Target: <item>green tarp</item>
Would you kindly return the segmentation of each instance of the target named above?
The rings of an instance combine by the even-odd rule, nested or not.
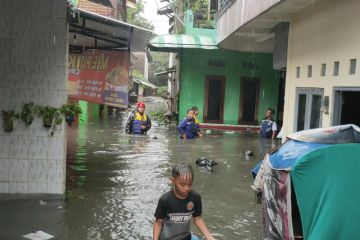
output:
[[[298,202],[303,228],[304,239],[311,240],[325,240],[332,239],[337,240],[360,239],[360,227],[359,223],[360,211],[360,182],[359,178],[360,162],[360,144],[335,144],[309,153],[301,158],[293,168],[291,172],[291,176]]]

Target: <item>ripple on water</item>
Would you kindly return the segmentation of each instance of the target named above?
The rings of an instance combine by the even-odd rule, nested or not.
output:
[[[156,135],[158,139],[153,139],[149,136],[129,136],[124,133],[125,120],[109,116],[103,120],[79,129],[79,136],[78,145],[68,147],[72,154],[71,166],[78,160],[86,169],[86,182],[82,185],[71,184],[67,189],[75,195],[87,194],[85,199],[72,199],[68,201],[64,220],[65,224],[63,228],[64,236],[71,236],[58,239],[99,239],[103,240],[114,239],[151,239],[153,215],[159,196],[170,189],[169,181],[172,165],[181,162],[191,162],[195,171],[194,189],[202,195],[203,207],[203,216],[209,228],[217,239],[231,240],[244,239],[261,239],[261,213],[259,205],[253,204],[254,194],[250,188],[251,182],[249,175],[251,169],[257,161],[256,157],[245,161],[242,154],[247,150],[251,149],[257,157],[261,147],[255,135],[223,134],[215,131],[201,139],[193,141],[187,141],[179,140],[175,128],[155,127],[150,131],[149,135]],[[195,165],[195,160],[203,155],[220,162],[211,173]],[[73,179],[77,180],[76,175],[85,175],[75,171]],[[81,226],[73,226],[75,222],[79,222]]]

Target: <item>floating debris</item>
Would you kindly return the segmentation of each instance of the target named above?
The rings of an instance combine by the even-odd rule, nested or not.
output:
[[[55,237],[45,232],[39,230],[39,231],[32,233],[27,234],[22,237],[32,240],[47,240]]]
[[[209,171],[213,171],[213,167],[218,164],[217,161],[208,159],[206,157],[202,157],[196,160],[196,164],[202,167],[204,167]]]
[[[248,150],[244,153],[246,154],[244,155],[249,157],[250,156],[254,156],[253,152],[249,150]]]

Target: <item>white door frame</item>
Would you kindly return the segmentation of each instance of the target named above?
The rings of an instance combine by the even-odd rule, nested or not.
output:
[[[313,95],[320,95],[323,99],[324,93],[324,89],[322,88],[302,88],[298,87],[300,88],[296,88],[295,110],[294,129],[295,132],[299,130],[297,130],[298,118],[298,113],[299,95],[301,94],[305,94],[306,96],[305,115],[304,126],[304,130],[309,129],[310,129],[311,111],[312,105]],[[320,113],[319,126],[320,127],[322,127],[322,113]]]

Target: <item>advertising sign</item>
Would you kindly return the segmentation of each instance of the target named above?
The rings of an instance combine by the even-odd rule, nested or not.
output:
[[[69,54],[68,71],[68,91],[70,99],[82,100],[95,103],[104,104],[116,107],[127,108],[128,104],[128,87],[129,55],[128,51],[104,51],[92,50],[90,51],[86,51],[82,54]]]

